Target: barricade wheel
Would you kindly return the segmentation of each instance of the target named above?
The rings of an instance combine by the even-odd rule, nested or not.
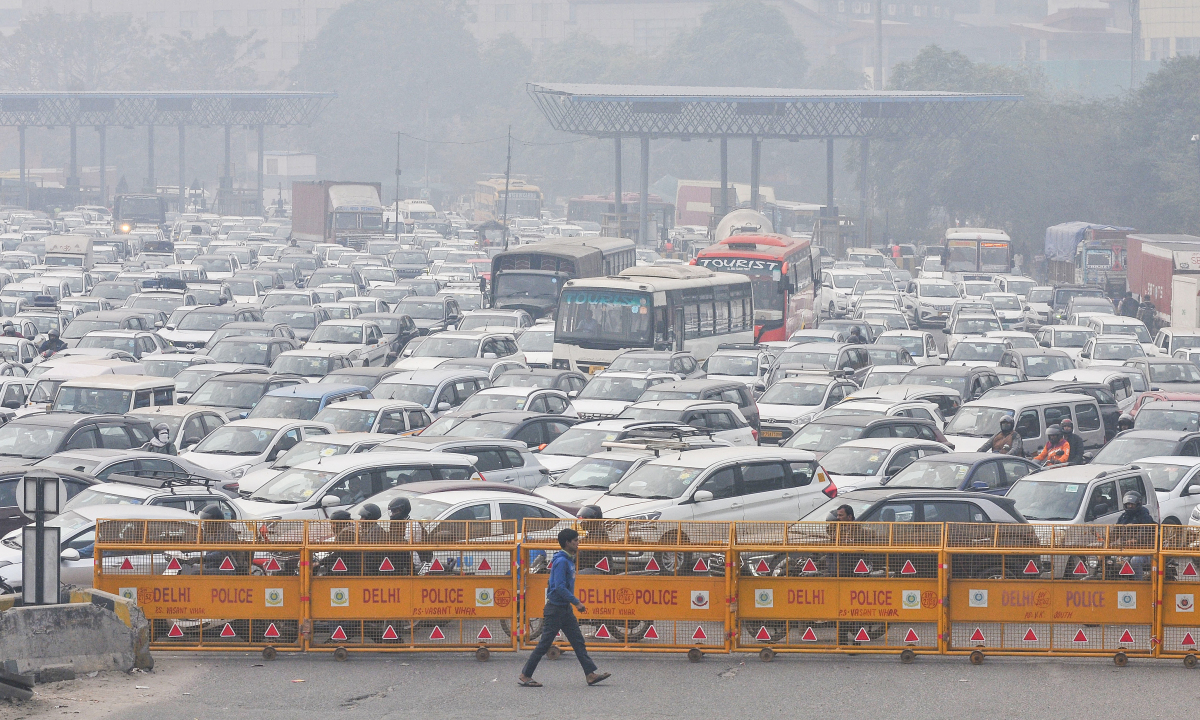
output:
[[[915,660],[916,654],[910,649],[904,649],[900,654],[900,659],[902,663],[907,664],[911,663]]]
[[[1184,657],[1183,661],[1186,668],[1195,668],[1197,665],[1197,657],[1193,654],[1189,654]]]
[[[704,655],[704,653],[698,648],[692,648],[688,650],[687,655],[689,662],[696,663],[700,662]]]
[[[976,650],[971,653],[969,657],[971,664],[976,665],[980,665],[983,663],[985,656],[983,652]]]
[[[476,648],[475,655],[476,661],[484,662],[488,661],[490,657],[490,652],[488,648],[484,647]]]
[[[276,648],[269,646],[262,648],[262,656],[264,660],[271,661],[276,659],[277,653]]]
[[[761,662],[772,662],[775,658],[776,654],[774,650],[770,648],[764,648],[760,650],[759,654]]]
[[[343,647],[339,647],[334,650],[333,654],[334,660],[341,662],[345,661],[348,657],[348,651]]]
[[[546,657],[551,660],[558,660],[562,655],[562,650],[557,646],[551,646],[547,652]]]
[[[1119,667],[1123,667],[1127,665],[1128,661],[1127,655],[1123,652],[1117,652],[1113,658],[1115,665]]]

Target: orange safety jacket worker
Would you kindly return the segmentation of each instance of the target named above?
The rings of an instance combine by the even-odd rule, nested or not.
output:
[[[1064,438],[1057,444],[1053,445],[1048,441],[1044,447],[1034,458],[1034,460],[1043,461],[1044,459],[1046,467],[1067,463],[1070,453],[1070,445]]]

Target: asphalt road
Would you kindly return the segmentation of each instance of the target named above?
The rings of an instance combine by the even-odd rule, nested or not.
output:
[[[526,654],[495,654],[484,664],[465,654],[361,655],[339,664],[326,654],[281,656],[273,662],[263,662],[257,654],[156,654],[157,669],[151,674],[111,674],[40,687],[38,699],[10,707],[0,700],[0,718],[69,717],[139,720],[364,718],[504,718],[733,718],[755,720],[766,718],[980,719],[1005,718],[1178,718],[1193,714],[1200,697],[1200,670],[1187,670],[1179,660],[1133,660],[1121,669],[1107,659],[990,658],[981,666],[971,666],[965,658],[920,658],[906,666],[892,656],[780,656],[768,665],[753,655],[710,655],[694,665],[680,655],[596,655],[599,666],[614,676],[600,686],[588,688],[572,655],[541,664],[536,677],[547,686],[541,689],[518,688],[514,682]]]

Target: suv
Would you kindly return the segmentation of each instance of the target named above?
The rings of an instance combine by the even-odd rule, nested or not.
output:
[[[1012,523],[1029,524],[1010,498],[985,493],[938,490],[916,490],[905,488],[874,488],[851,491],[837,496],[801,519],[801,521],[834,521],[836,509],[843,504],[851,506],[857,522],[949,522],[972,523]]]
[[[703,362],[702,367],[708,380],[723,380],[739,382],[759,393],[765,390],[773,361],[772,355],[764,349],[755,345],[723,344]]]
[[[609,371],[634,372],[642,373],[651,372],[672,373],[684,379],[703,377],[704,373],[697,360],[691,352],[681,351],[666,351],[633,349],[623,352],[617,356],[607,368],[600,368]],[[568,361],[554,360],[555,368]]]
[[[631,404],[636,401],[651,387],[679,380],[679,376],[672,374],[652,371],[630,372],[609,370],[595,375],[573,400],[573,404],[581,419],[588,420],[601,420],[615,417]]]
[[[775,383],[759,398],[758,405],[761,416],[760,445],[779,445],[787,441],[798,427],[812,420],[816,414],[841,402],[844,397],[859,390],[856,384],[839,376],[819,373],[807,373],[786,378]]]
[[[1173,329],[1168,327],[1158,331],[1153,343],[1160,351],[1162,355],[1173,356],[1178,349],[1200,347],[1200,332]]]
[[[404,371],[385,377],[371,392],[378,398],[410,400],[421,404],[434,419],[459,407],[468,398],[480,390],[491,386],[487,373],[473,370],[437,368],[429,370]]]
[[[734,404],[756,431],[760,429],[760,414],[752,392],[744,382],[736,380],[708,378],[664,383],[649,388],[638,398],[637,403],[659,400],[707,400]]]
[[[104,482],[90,486],[75,496],[65,507],[66,511],[97,505],[125,506],[134,505],[168,507],[196,514],[212,504],[220,507],[225,520],[235,520],[244,517],[231,501],[231,495],[215,490],[208,484],[193,484],[158,475],[160,476],[122,476],[118,481]]]
[[[1143,497],[1144,505],[1156,522],[1160,519],[1158,499],[1153,486],[1144,476],[1144,472],[1132,467],[1083,465],[1049,469],[1022,479],[1009,490],[1007,497],[1013,500],[1018,511],[1031,521],[1061,524],[1114,524],[1122,511],[1122,498],[1127,492],[1136,491]]]
[[[272,374],[267,372],[246,372],[240,373],[218,374],[205,381],[187,399],[187,405],[212,407],[225,414],[231,420],[245,418],[267,392],[304,383],[303,379],[293,375]]]
[[[0,426],[0,457],[11,458],[13,463],[28,464],[65,450],[96,448],[127,450],[140,447],[151,440],[151,424],[142,418],[122,415],[81,415],[73,413],[42,413],[23,416]]]
[[[640,401],[629,406],[619,415],[617,419],[680,423],[708,431],[714,438],[727,441],[736,446],[757,445],[758,431],[754,430],[735,404],[726,402],[682,399],[669,399],[665,400]]]
[[[998,376],[994,369],[986,367],[950,366],[937,366],[929,365],[915,368],[905,376],[901,383],[903,385],[930,385],[940,387],[948,387],[958,391],[962,400],[966,402],[980,398],[991,388],[1001,384]]]
[[[885,437],[909,437],[937,441],[953,449],[954,445],[948,441],[936,424],[932,421],[900,416],[877,417],[853,415],[847,416],[823,418],[806,424],[796,431],[782,447],[802,449],[814,452],[818,459],[833,448],[847,441],[862,438]]]
[[[372,452],[418,451],[422,452],[453,453],[471,456],[475,459],[474,465],[482,480],[532,489],[544,483],[549,475],[549,471],[539,463],[536,455],[532,454],[524,442],[518,440],[453,437],[430,437],[408,436],[390,440],[376,447]]]

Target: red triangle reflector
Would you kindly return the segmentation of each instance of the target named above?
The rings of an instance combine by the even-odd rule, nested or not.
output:
[[[128,570],[134,570],[133,565],[128,557],[123,560],[123,561],[119,569],[123,571]]]
[[[477,639],[482,640],[491,640],[494,638],[485,624],[482,628],[477,636]]]
[[[177,558],[172,558],[168,564],[166,568],[167,571],[178,571],[182,569],[180,564]]]
[[[380,639],[387,640],[396,640],[400,638],[392,625],[388,625],[385,630]]]
[[[1134,644],[1134,639],[1129,630],[1126,629],[1123,633],[1119,640],[1120,643],[1129,644]]]
[[[477,571],[488,571],[492,570],[492,566],[488,562],[486,558],[482,558],[479,563]]]
[[[755,637],[756,640],[761,641],[768,641],[772,638],[770,634],[765,627],[766,626],[761,626],[758,632]]]
[[[1121,576],[1130,576],[1135,574],[1135,572],[1128,561],[1125,561],[1118,574]]]
[[[1088,639],[1082,628],[1078,630],[1073,639],[1074,642],[1079,643],[1083,643],[1088,642]]]
[[[1075,567],[1072,574],[1079,575],[1088,575],[1088,570],[1082,561],[1080,559]]]
[[[388,557],[384,557],[379,567],[378,572],[392,572],[396,569]]]
[[[976,628],[974,632],[971,636],[969,640],[972,642],[986,642],[985,638],[980,628]]]
[[[594,567],[604,572],[610,572],[610,567],[607,555],[606,557],[602,557],[600,561],[596,563]]]
[[[704,632],[702,627],[698,626],[692,637],[693,640],[706,640],[707,636]]]
[[[819,571],[817,567],[811,558],[806,558],[805,562],[802,568],[802,572],[807,573],[815,573]]]
[[[439,626],[435,626],[430,636],[430,640],[444,640],[445,636],[443,632]]]
[[[812,627],[808,627],[804,633],[801,638],[802,641],[813,642],[817,641],[817,637]]]
[[[596,632],[595,635],[596,638],[605,639],[611,639],[611,635],[606,626],[607,625],[602,624]]]
[[[331,569],[334,572],[346,572],[347,568],[342,558],[338,557],[333,565]]]
[[[229,556],[227,554],[224,559],[219,568],[222,571],[234,571],[236,567]]]
[[[754,570],[759,573],[769,573],[770,569],[764,559],[760,559],[760,560]]]
[[[219,637],[226,638],[236,637],[236,632],[234,631],[229,623],[226,623],[223,628]]]
[[[1028,562],[1024,570],[1024,574],[1040,574],[1040,571],[1035,562],[1031,558]]]
[[[869,642],[870,638],[868,634],[864,628],[860,628],[854,639],[856,643],[857,642]]]
[[[1185,567],[1182,573],[1182,577],[1197,577],[1198,575],[1196,567],[1194,566],[1192,562],[1188,562]]]
[[[901,575],[907,575],[916,574],[917,570],[910,560],[907,560],[901,570]]]
[[[173,624],[167,635],[168,637],[173,638],[177,638],[185,636],[183,632],[177,623],[173,623]],[[1184,644],[1188,644],[1186,641]]]
[[[1186,646],[1192,646],[1196,645],[1196,641],[1194,640],[1193,635],[1189,632],[1187,632],[1182,640],[1181,645]]]
[[[698,558],[693,568],[693,572],[708,572],[709,568],[706,561],[702,558]]]
[[[280,637],[280,633],[275,624],[271,623],[264,633],[264,638],[272,638],[272,639]]]
[[[1031,626],[1027,630],[1022,639],[1025,642],[1038,642],[1038,638]]]
[[[912,643],[919,642],[919,638],[917,634],[913,628],[909,628],[906,635],[905,634],[904,642],[908,643]]]
[[[661,568],[653,556],[652,556],[646,566],[646,570],[652,572],[657,572],[661,571]]]
[[[279,571],[281,567],[275,558],[271,557],[264,566],[264,570],[270,572],[274,572]]]
[[[332,640],[339,640],[343,641],[347,639],[347,636],[342,626],[338,625],[335,630],[330,636]]]
[[[435,558],[434,559],[430,567],[430,571],[435,572],[440,572],[445,570],[439,559]]]
[[[863,560],[859,559],[853,571],[856,574],[866,574],[870,572],[869,568]]]
[[[652,624],[645,634],[643,639],[649,639],[654,640],[661,639],[657,632],[654,626]]]

